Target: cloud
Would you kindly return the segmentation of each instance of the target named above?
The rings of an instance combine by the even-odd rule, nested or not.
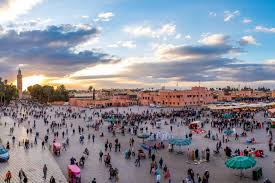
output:
[[[183,38],[187,39],[191,39],[193,38],[189,35],[187,35]]]
[[[181,39],[182,38],[187,40],[193,38],[189,35],[187,35],[183,36],[182,34],[178,33],[177,35],[176,33],[175,39]]]
[[[242,63],[240,60],[233,58],[232,59],[219,57],[205,57],[201,58],[197,58],[186,60],[172,60],[165,62],[143,63],[138,64],[134,64],[129,67],[127,72],[121,73],[125,77],[139,81],[141,77],[145,77],[150,76],[154,80],[162,79],[171,80],[183,81],[188,82],[196,82],[201,81],[205,82],[210,81],[223,81],[242,82],[246,81],[249,82],[266,81],[270,81],[274,80],[275,75],[274,68],[275,70],[275,65],[257,64]]]
[[[1,0],[0,3],[0,23],[3,23],[8,21],[12,21],[16,19],[19,15],[21,15],[25,14],[34,7],[43,1],[44,0]]]
[[[258,44],[253,36],[249,35],[250,36],[244,36],[240,39],[239,43],[241,44],[239,45],[258,45]]]
[[[25,64],[24,71],[26,74],[38,73],[46,75],[59,76],[65,75],[76,70],[100,63],[112,63],[120,60],[114,56],[94,50],[85,50],[78,52],[74,52],[70,50],[80,44],[84,43],[89,39],[97,37],[100,33],[98,29],[87,25],[78,25],[66,24],[64,25],[53,25],[41,30],[33,30],[23,31],[19,33],[14,30],[9,30],[0,35],[0,58],[5,58],[3,65],[8,65],[15,68],[20,64]]]
[[[271,33],[275,33],[275,28],[269,28],[262,26],[256,26],[255,29],[256,32],[260,32]]]
[[[232,52],[236,52],[241,53],[245,51],[241,48],[235,47],[229,43],[230,36],[218,36],[225,38],[210,44],[190,45],[154,44],[153,48],[160,57],[138,57],[125,59],[115,62],[96,63],[96,64],[77,71],[67,76],[60,80],[56,80],[56,82],[65,82],[71,85],[74,83],[81,83],[85,86],[85,83],[93,83],[97,87],[157,87],[165,84],[165,86],[173,86],[178,82],[192,87],[196,82],[200,81],[210,86],[232,83],[248,82],[254,85],[258,85],[260,80],[265,83],[274,84],[275,70],[275,62],[270,60],[262,64],[254,64],[243,61],[233,57],[227,58]],[[120,47],[122,42],[121,41],[113,45]]]
[[[268,65],[275,65],[275,59],[269,59],[264,62],[264,63]]]
[[[177,34],[175,37],[175,39],[179,39],[183,36],[181,34]]]
[[[240,14],[240,12],[238,10],[234,11],[230,11],[226,10],[228,11],[224,11],[224,21],[227,22],[231,20],[237,16],[241,15]]]
[[[230,45],[224,44],[223,45],[219,44],[220,45],[200,45],[196,46],[190,45],[176,45],[178,46],[172,45],[160,45],[157,49],[157,54],[161,57],[159,58],[170,59],[183,59],[181,60],[190,59],[194,59],[212,57],[219,57],[223,55],[234,53],[240,53],[244,51],[240,48],[236,48]]]
[[[204,37],[198,41],[201,43],[207,45],[216,45],[225,44],[228,40],[229,38],[230,37],[222,34],[210,34],[212,35],[207,34],[202,36]]]
[[[121,43],[122,47],[129,48],[136,48],[136,44],[132,41],[126,41]]]
[[[107,46],[107,47],[112,48],[118,48],[120,46],[117,44],[110,44],[108,45]]]
[[[209,14],[208,12],[209,16],[216,17],[218,15],[214,12],[209,12]]]
[[[111,12],[102,12],[104,13],[100,13],[98,14],[96,19],[93,20],[96,21],[100,21],[107,22],[111,20],[111,18],[115,16],[116,15]]]
[[[53,22],[53,19],[49,18],[41,19],[43,18],[38,18],[34,19],[21,21],[16,21],[10,22],[4,25],[4,29],[7,30],[14,30],[18,32],[30,30],[40,29],[44,29],[48,26]]]
[[[86,15],[82,15],[82,16],[79,17],[83,19],[88,19],[90,17]]]
[[[118,41],[118,42],[114,44],[110,44],[106,46],[112,48],[119,48],[120,47],[132,49],[132,48],[136,48],[137,46],[135,42],[133,41]]]
[[[244,18],[242,22],[245,24],[248,24],[252,22],[252,20],[248,18]]]
[[[134,26],[127,26],[123,28],[123,31],[127,33],[136,37],[145,37],[158,38],[162,36],[171,36],[176,34],[176,25],[172,23],[167,23],[169,24],[164,24],[159,27],[154,28],[148,25]]]
[[[274,83],[275,71],[275,60],[270,60],[262,64],[256,64],[243,61],[233,57],[228,58],[228,55],[232,53],[241,53],[245,51],[241,48],[235,47],[229,43],[230,36],[218,36],[214,36],[216,39],[210,41],[204,42],[200,45],[183,45],[161,44],[160,45],[154,44],[153,48],[159,56],[144,62],[131,62],[131,64],[127,66],[128,69],[120,73],[119,72],[119,77],[123,77],[130,81],[133,80],[139,82],[143,81],[147,83],[150,78],[151,85],[157,85],[161,83],[169,83],[173,81],[187,82],[191,83],[200,81],[205,82],[215,82],[213,83],[224,81],[233,82],[243,82],[258,83],[259,81],[270,82]],[[251,39],[248,39],[251,43]]]

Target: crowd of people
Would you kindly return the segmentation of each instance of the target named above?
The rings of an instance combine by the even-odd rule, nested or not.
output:
[[[257,121],[254,116],[261,111],[265,113],[265,109],[257,110],[234,111],[228,112],[226,117],[224,112],[214,112],[204,108],[185,107],[181,109],[160,110],[153,110],[149,109],[136,112],[129,108],[123,111],[119,111],[115,109],[106,111],[100,110],[73,108],[64,106],[54,107],[31,103],[20,103],[12,106],[2,107],[0,112],[2,116],[9,116],[15,121],[13,126],[10,129],[11,138],[13,146],[17,141],[19,147],[23,145],[26,150],[35,146],[40,142],[43,150],[49,149],[53,151],[53,144],[58,141],[62,141],[61,151],[67,151],[70,147],[70,142],[74,136],[78,136],[80,146],[84,146],[88,143],[94,143],[99,138],[107,140],[102,145],[102,149],[98,149],[99,161],[104,162],[106,169],[109,173],[109,179],[113,181],[118,182],[120,178],[119,170],[112,162],[112,158],[119,156],[119,152],[124,152],[125,159],[129,160],[133,159],[136,168],[140,168],[142,158],[147,160],[149,167],[149,174],[153,176],[156,182],[160,183],[163,176],[164,182],[172,183],[173,179],[172,172],[168,167],[169,161],[162,157],[160,152],[165,151],[166,147],[170,150],[174,149],[165,141],[157,139],[151,130],[157,128],[157,123],[161,121],[166,125],[172,135],[174,127],[185,126],[188,130],[188,125],[195,120],[201,120],[202,122],[198,128],[204,128],[207,124],[211,127],[206,133],[205,137],[214,140],[216,145],[214,149],[207,148],[194,148],[190,147],[186,152],[188,159],[193,162],[209,162],[211,151],[215,154],[219,154],[223,146],[226,157],[232,157],[232,153],[240,155],[243,151],[247,156],[251,150],[246,149],[242,150],[237,147],[233,150],[225,144],[233,138],[228,134],[224,134],[224,130],[232,130],[236,141],[241,137],[246,137],[246,133],[253,133],[254,130],[266,129],[269,139],[268,144],[271,152],[273,149],[273,143],[272,132],[270,125],[267,121]],[[209,170],[205,170],[201,177],[200,173],[195,174],[193,169],[189,168],[186,177],[183,177],[183,182],[193,183],[197,182],[208,183],[210,175]],[[76,160],[76,155],[67,160],[69,165],[77,165],[84,169],[89,157],[90,153],[87,146],[82,155]],[[136,144],[138,138],[138,134],[148,134],[153,135],[154,144],[149,144],[146,150]],[[26,133],[29,138],[25,139],[18,139],[13,134],[15,128],[22,125],[26,125]],[[21,169],[18,175],[20,179],[23,183],[27,183],[28,179],[26,173]],[[8,171],[5,176],[6,183],[9,183],[12,178],[12,172]],[[47,166],[42,167],[43,174],[43,178],[47,180]],[[130,143],[126,145],[120,142],[120,138],[128,138]],[[38,130],[37,127],[42,120],[44,122],[42,130]],[[192,130],[185,134],[187,138],[192,139]],[[92,175],[91,182],[96,183],[96,175]],[[71,120],[83,121],[83,123],[73,124]],[[56,182],[55,178],[51,176],[49,181],[52,183]],[[7,140],[5,148],[10,149],[10,144]],[[243,130],[239,135],[236,131],[236,129]],[[111,153],[118,153],[113,156],[111,159]],[[107,123],[107,131],[103,125]],[[251,140],[254,143],[256,139]]]

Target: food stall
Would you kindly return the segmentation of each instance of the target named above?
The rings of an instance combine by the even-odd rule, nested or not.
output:
[[[275,128],[275,118],[269,118],[269,119],[271,123],[271,128]]]
[[[68,182],[71,183],[81,183],[81,173],[80,168],[76,165],[68,165]]]
[[[194,121],[189,124],[189,129],[197,129],[201,126],[198,125],[202,122],[200,121]]]
[[[53,143],[53,153],[56,155],[60,155],[61,148],[61,144],[57,142]]]

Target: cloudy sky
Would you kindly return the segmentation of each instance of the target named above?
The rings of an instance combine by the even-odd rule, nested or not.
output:
[[[87,89],[89,85],[99,88],[134,88],[138,87],[149,88],[159,88],[163,86],[170,88],[188,88],[199,84],[208,87],[219,87],[227,85],[256,87],[260,86],[275,87],[275,1],[270,0],[264,3],[260,0],[223,0],[170,0],[76,0],[0,0],[0,76],[11,81],[15,81],[17,70],[20,66],[24,76],[24,87],[36,83],[56,85],[65,84],[68,88],[81,89]]]

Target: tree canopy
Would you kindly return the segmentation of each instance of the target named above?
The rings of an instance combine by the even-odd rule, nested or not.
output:
[[[9,104],[12,99],[14,99],[18,98],[18,91],[15,85],[11,84],[8,84],[7,80],[3,81],[2,82],[2,78],[0,78],[0,102],[1,106],[3,104]]]
[[[68,101],[69,97],[69,93],[66,89],[64,85],[61,85],[55,88],[52,86],[46,85],[42,86],[38,84],[34,85],[27,88],[29,93],[30,93],[31,97],[39,102],[44,103],[58,101]]]
[[[93,90],[93,86],[89,86],[88,88],[88,92],[89,90],[90,92]]]

